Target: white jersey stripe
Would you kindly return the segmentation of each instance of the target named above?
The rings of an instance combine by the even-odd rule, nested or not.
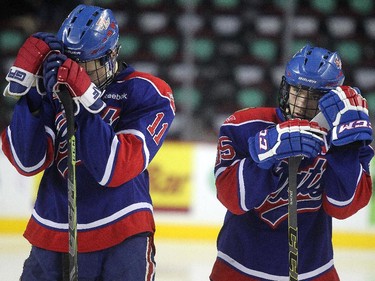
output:
[[[269,280],[280,281],[289,281],[289,277],[287,276],[282,276],[274,275],[259,271],[251,269],[248,268],[239,263],[231,257],[220,251],[218,251],[218,257],[222,259],[238,270],[246,274],[256,277]],[[332,258],[329,262],[322,266],[312,271],[305,273],[299,274],[298,276],[298,280],[305,280],[316,276],[326,271],[333,266],[334,263]]]
[[[17,154],[13,145],[12,138],[12,134],[10,128],[11,127],[8,127],[7,132],[10,144],[11,150],[14,160],[19,168],[23,171],[27,173],[30,173],[35,171],[42,167],[46,160],[46,153],[43,157],[36,165],[28,167],[24,166],[20,159],[19,159]]]
[[[109,216],[93,222],[82,224],[78,223],[77,228],[79,230],[87,230],[102,226],[110,223],[136,210],[145,209],[150,209],[153,213],[153,208],[151,204],[144,202],[139,202],[141,203],[136,203],[129,206]],[[34,208],[32,213],[33,217],[39,222],[44,225],[56,229],[67,230],[69,226],[68,223],[60,223],[45,219],[38,214]]]

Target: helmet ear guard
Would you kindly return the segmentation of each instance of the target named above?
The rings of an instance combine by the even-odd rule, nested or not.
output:
[[[279,106],[283,114],[286,119],[296,118],[307,119],[311,120],[313,112],[318,113],[318,100],[327,92],[343,84],[345,77],[342,70],[341,60],[339,56],[336,52],[332,52],[326,49],[307,45],[296,53],[286,65],[285,72],[280,85],[278,96]],[[293,98],[290,93],[291,88],[295,91]]]
[[[70,58],[78,62],[85,68],[93,82],[100,88],[104,87],[112,81],[117,70],[117,58],[119,50],[118,42],[119,36],[119,31],[117,22],[111,10],[95,6],[90,6],[81,4],[76,7],[68,16],[63,23],[58,31],[57,36],[64,44],[64,53]]]

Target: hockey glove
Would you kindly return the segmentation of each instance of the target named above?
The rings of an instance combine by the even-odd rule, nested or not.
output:
[[[4,91],[4,95],[19,96],[25,95],[28,92],[32,85],[36,85],[39,94],[44,94],[44,89],[38,75],[39,74],[42,63],[49,53],[53,51],[59,52],[63,52],[63,43],[57,39],[55,35],[48,33],[39,32],[29,37],[22,46],[19,51],[13,65],[10,69],[6,79],[9,83]]]
[[[367,100],[360,95],[359,90],[348,86],[342,86],[330,91],[319,100],[319,107],[325,118],[326,119],[330,129],[330,141],[333,146],[342,146],[357,142],[368,144],[372,142],[372,127],[369,118]]]
[[[315,158],[326,147],[325,138],[327,131],[315,122],[310,122],[306,120],[294,119],[282,123],[270,128],[268,128],[257,133],[254,137],[250,137],[248,141],[250,154],[253,160],[262,168],[267,169],[280,160],[294,156],[303,156],[309,158]]]
[[[59,85],[66,85],[70,94],[77,103],[77,101],[81,104],[91,113],[99,113],[106,105],[101,99],[102,91],[96,87],[94,83],[92,83],[89,76],[83,68],[76,62],[64,56],[58,55],[51,55],[46,61],[44,65],[45,77],[44,82],[47,92],[55,92],[59,90]]]
[[[52,54],[48,56],[43,64],[43,69],[44,77],[43,75],[44,86],[46,90],[47,93],[50,94],[59,90],[58,87],[57,75],[59,67],[67,60],[67,56],[63,54],[59,53],[61,54]]]

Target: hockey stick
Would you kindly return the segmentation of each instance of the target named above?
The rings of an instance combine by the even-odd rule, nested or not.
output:
[[[297,213],[297,188],[298,184],[297,179],[297,175],[299,166],[302,159],[302,156],[289,157],[289,170],[288,205],[288,231],[289,253],[289,281],[298,281],[298,236]]]
[[[289,170],[288,205],[288,232],[289,254],[289,281],[298,281],[298,235],[297,212],[297,190],[298,184],[297,177],[299,165],[303,158],[302,156],[289,157]],[[317,122],[320,126],[325,128],[329,128],[328,124],[322,113],[320,113],[311,120]],[[326,149],[329,150],[325,139],[324,137]]]
[[[68,211],[69,233],[68,231],[69,239],[69,281],[78,281],[78,276],[77,241],[77,217],[76,194],[76,173],[75,169],[76,159],[76,148],[75,131],[74,108],[74,102],[70,95],[65,87],[60,86],[61,90],[57,94],[65,110],[65,114],[67,125],[68,164]]]

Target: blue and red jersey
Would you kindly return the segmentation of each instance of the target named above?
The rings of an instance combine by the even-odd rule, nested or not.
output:
[[[227,209],[226,216],[217,240],[218,254],[211,276],[213,281],[235,280],[242,281],[267,280],[289,280],[288,205],[288,160],[284,159],[274,165],[269,169],[262,169],[252,159],[249,152],[248,139],[267,127],[276,125],[285,121],[278,108],[249,108],[236,112],[227,119],[221,127],[218,142],[215,175],[218,198]],[[369,168],[370,161],[375,154],[370,146],[351,148],[347,147],[342,150],[332,148],[313,159],[303,158],[297,174],[298,188],[297,192],[298,230],[298,266],[299,280],[339,280],[334,266],[332,240],[332,218],[344,219],[354,214],[369,203],[372,191],[372,185]]]
[[[107,106],[98,114],[89,113],[82,106],[75,117],[76,129],[76,174],[77,194],[78,252],[89,252],[104,249],[120,243],[128,237],[139,233],[155,231],[152,203],[149,192],[149,179],[147,167],[161,146],[175,116],[175,107],[171,88],[166,82],[149,74],[136,71],[130,65],[117,75],[112,83],[107,86],[102,97]],[[33,212],[24,234],[32,245],[49,250],[63,252],[68,252],[68,204],[67,181],[67,129],[63,108],[56,95],[45,95],[37,115],[31,113],[28,105],[27,96],[23,96],[16,104],[11,124],[2,132],[2,150],[21,175],[31,176],[44,171],[39,188]]]

